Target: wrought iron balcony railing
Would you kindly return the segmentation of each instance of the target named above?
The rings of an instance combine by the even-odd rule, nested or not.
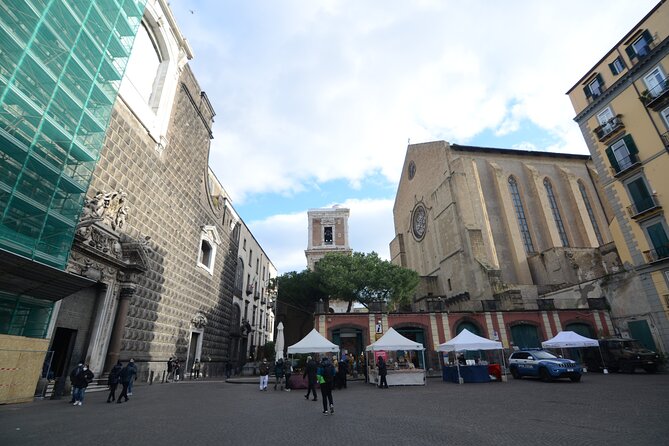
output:
[[[669,101],[669,78],[665,78],[659,82],[656,86],[643,92],[640,97],[641,102],[647,107],[655,111],[659,111],[659,109],[664,107]]]
[[[644,256],[645,255],[647,263],[655,262],[669,258],[669,243],[664,245],[644,252]]]
[[[622,115],[619,114],[614,117],[610,119],[605,123],[594,129],[594,132],[598,138],[600,142],[605,142],[618,133],[618,131],[624,129],[624,124],[622,120]]]

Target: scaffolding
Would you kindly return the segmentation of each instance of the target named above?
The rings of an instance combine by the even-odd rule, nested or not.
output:
[[[120,84],[144,10],[146,0],[0,0],[0,248],[63,270],[66,266],[76,227],[95,166],[98,160]]]

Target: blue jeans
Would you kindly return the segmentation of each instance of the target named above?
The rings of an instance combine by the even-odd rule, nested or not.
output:
[[[75,402],[78,401],[82,401],[83,403],[85,391],[87,389],[80,387],[73,387],[73,398]]]
[[[128,384],[128,393],[132,394],[133,382],[134,384],[134,379],[131,379],[129,383]]]

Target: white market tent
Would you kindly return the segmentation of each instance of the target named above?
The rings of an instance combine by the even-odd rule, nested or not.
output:
[[[321,335],[316,329],[312,329],[304,338],[295,344],[289,346],[287,350],[288,354],[305,353],[338,353],[340,349],[337,345],[331,342]]]
[[[543,348],[573,348],[594,347],[598,348],[603,365],[605,364],[599,343],[597,340],[585,337],[572,331],[561,331],[553,338],[541,343]],[[608,373],[608,369],[604,368],[604,374]]]
[[[439,345],[438,351],[447,352],[456,352],[470,350],[499,350],[503,349],[502,343],[497,341],[490,340],[479,336],[465,329],[463,329],[457,336],[446,342]]]
[[[591,347],[598,347],[600,343],[596,340],[582,336],[572,331],[561,331],[553,338],[541,343],[543,348],[568,348]]]
[[[425,365],[425,349],[422,343],[410,340],[391,327],[387,331],[380,339],[365,348],[367,352],[386,351],[420,351],[422,356],[422,364]],[[405,375],[404,373],[397,375],[398,382],[390,385],[403,385],[407,384],[414,385],[418,384],[425,385],[425,370],[423,369],[420,373],[419,381],[415,381],[417,375],[412,375],[406,374],[404,378],[409,379],[413,377],[412,381],[399,381],[401,376]],[[370,362],[374,363],[374,359]],[[372,383],[371,378],[369,383]]]
[[[446,342],[439,345],[438,351],[445,352],[458,352],[472,350],[503,350],[503,346],[501,342],[488,339],[477,335],[464,328],[457,336]],[[459,363],[457,360],[456,365],[458,372],[459,383],[463,383],[460,375],[460,368]],[[504,356],[502,352],[502,363],[505,368]]]
[[[391,327],[382,337],[372,344],[366,347],[366,351],[386,351],[409,350],[424,350],[423,344],[409,339],[403,336]]]

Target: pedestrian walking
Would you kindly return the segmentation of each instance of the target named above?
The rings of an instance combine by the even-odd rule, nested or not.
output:
[[[74,401],[73,406],[81,406],[83,403],[86,388],[90,382],[92,382],[94,375],[89,369],[87,364],[83,364],[79,372],[74,375],[73,384],[73,389]],[[75,370],[79,369],[79,366]]]
[[[172,377],[174,366],[174,360],[172,356],[171,355],[169,359],[167,362],[167,382],[170,382],[171,377]]]
[[[285,363],[285,391],[291,392],[290,378],[292,375],[293,368],[291,360],[286,360]]]
[[[337,386],[338,390],[340,390],[347,387],[348,362],[346,357],[343,357],[341,361],[339,361],[338,374]]]
[[[193,364],[191,372],[191,377],[195,376],[194,377],[195,380],[199,379],[201,364],[198,358],[196,358]]]
[[[225,373],[226,379],[230,379],[232,372],[232,366],[230,362],[231,361],[226,361],[225,366]]]
[[[317,379],[321,389],[321,393],[323,408],[323,415],[330,415],[334,414],[334,410],[332,394],[332,387],[335,374],[335,370],[333,365],[327,357],[323,357],[320,367],[317,373]],[[328,409],[328,402],[329,404],[329,412]]]
[[[311,356],[307,356],[307,361],[303,375],[303,378],[307,378],[308,386],[308,390],[305,399],[309,399],[310,394],[313,392],[313,401],[317,401],[317,395],[315,387],[317,380],[317,370],[318,368],[316,363]]]
[[[74,388],[75,390],[75,384],[76,376],[78,376],[82,371],[84,365],[83,362],[84,361],[80,361],[75,368],[71,371],[70,375],[70,379],[72,388],[72,397],[70,403],[70,404],[74,404],[76,402]]]
[[[118,385],[120,381],[120,377],[122,369],[122,365],[121,361],[117,361],[117,364],[111,369],[108,380],[108,384],[110,392],[108,396],[107,403],[115,402],[116,398],[115,393]]]
[[[283,380],[285,373],[285,368],[284,363],[282,358],[280,358],[276,361],[274,369],[275,375],[275,379],[274,390],[277,390],[277,386],[281,383],[281,390],[283,390]]]
[[[175,375],[174,379],[175,381],[179,381],[180,379],[181,367],[180,362],[177,357],[174,360],[174,375]]]
[[[121,371],[120,378],[123,389],[117,400],[117,403],[121,403],[123,397],[125,400],[125,402],[129,401],[128,395],[129,395],[128,389],[130,383],[134,381],[137,371],[132,358],[129,362]]]
[[[384,388],[388,389],[387,379],[386,381],[387,369],[386,364],[383,358],[384,357],[379,356],[377,364],[379,377],[379,382],[378,387],[383,389]]]
[[[260,391],[267,391],[268,380],[269,376],[269,364],[268,364],[266,359],[263,359],[263,360],[259,367],[260,381]]]
[[[135,370],[132,373],[134,377],[128,384],[128,390],[127,394],[128,396],[132,396],[133,383],[136,381],[137,377],[137,369],[133,359],[131,358],[128,363],[127,367],[130,367]]]

